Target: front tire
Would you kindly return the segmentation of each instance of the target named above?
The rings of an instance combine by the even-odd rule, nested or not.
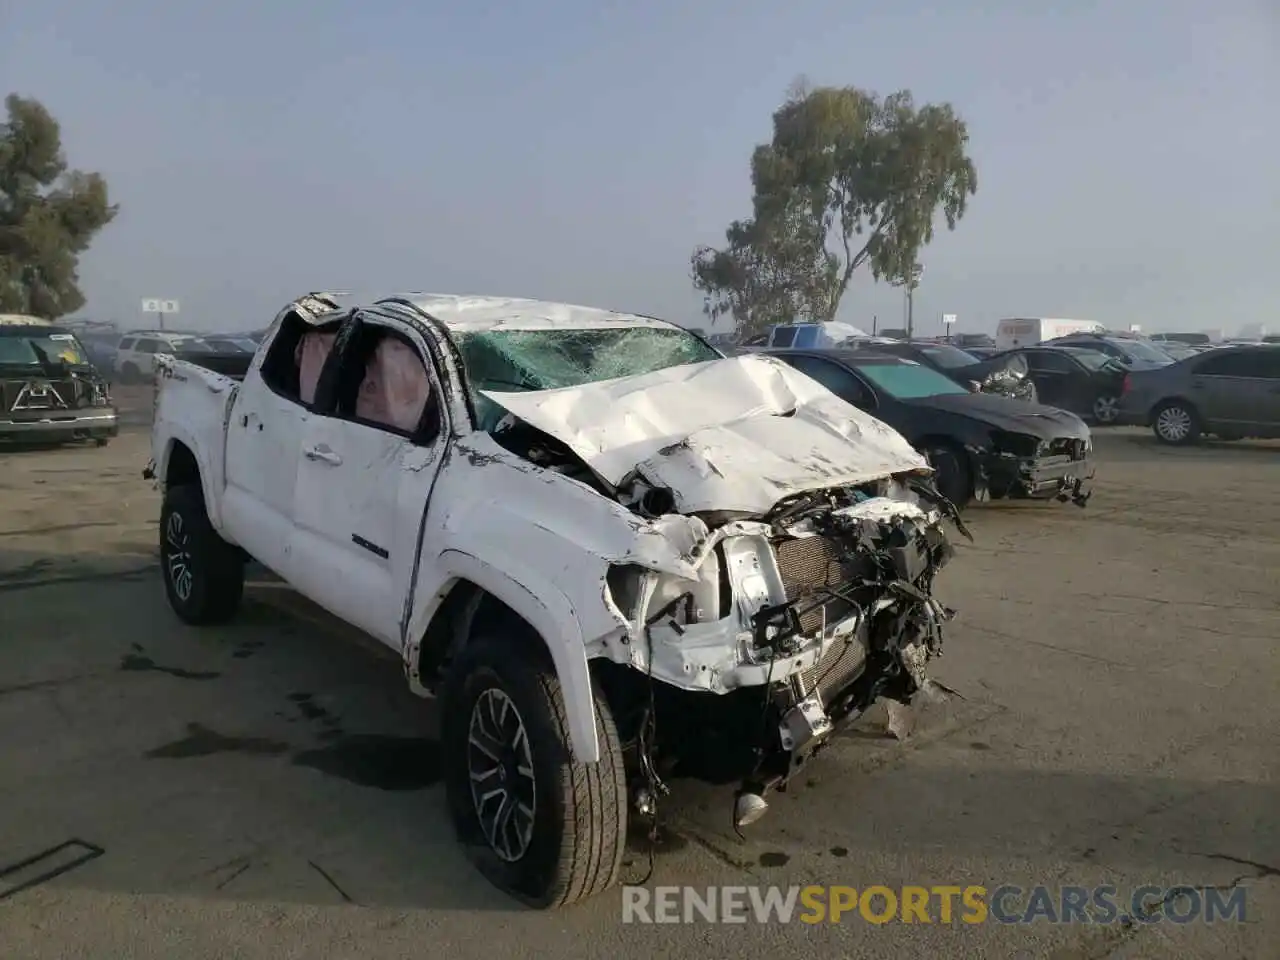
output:
[[[1152,418],[1152,429],[1157,441],[1170,445],[1179,446],[1192,444],[1199,438],[1201,431],[1199,418],[1195,410],[1188,404],[1182,401],[1167,401],[1157,408]]]
[[[183,622],[195,626],[225,623],[234,617],[242,600],[244,584],[244,561],[239,551],[220,537],[213,528],[208,517],[201,488],[198,483],[171,486],[166,490],[160,521],[160,546],[162,569],[167,597],[174,611]]]
[[[448,803],[457,834],[470,859],[495,886],[527,905],[544,909],[567,905],[591,897],[614,884],[618,876],[627,836],[627,793],[621,746],[611,712],[599,692],[593,694],[601,757],[597,763],[583,764],[572,757],[563,689],[537,638],[518,628],[509,633],[473,637],[448,667],[441,693],[442,735]]]
[[[962,453],[953,447],[937,444],[925,448],[922,452],[929,464],[935,471],[935,484],[939,492],[954,504],[958,510],[965,508],[973,497],[973,479],[968,465]]]

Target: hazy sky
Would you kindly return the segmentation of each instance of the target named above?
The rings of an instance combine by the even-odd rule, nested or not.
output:
[[[1013,0],[770,2],[759,0],[495,0],[187,2],[0,0],[0,91],[36,96],[58,116],[72,165],[103,172],[122,211],[82,262],[89,315],[140,323],[139,299],[148,296],[179,298],[186,324],[246,329],[261,326],[292,296],[316,288],[378,293],[412,290],[523,295],[654,313],[682,323],[702,323],[687,264],[694,245],[719,242],[728,221],[749,211],[748,155],[770,132],[770,115],[795,77],[951,101],[968,121],[981,187],[962,223],[927,247],[915,314],[922,333],[935,331],[940,313],[958,313],[960,330],[985,330],[1005,315],[1078,317],[1156,330],[1262,322],[1280,330],[1280,165],[1280,0]],[[846,294],[840,318],[859,324],[901,325],[902,295],[863,277]]]

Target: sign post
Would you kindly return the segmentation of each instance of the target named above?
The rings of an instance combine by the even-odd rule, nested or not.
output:
[[[178,314],[180,310],[180,302],[174,299],[144,298],[141,302],[143,314],[150,313],[158,314],[159,330],[164,331],[164,324],[165,316]]]
[[[953,327],[957,319],[957,315],[953,314],[942,314],[942,322],[946,330],[946,339],[950,343]]]

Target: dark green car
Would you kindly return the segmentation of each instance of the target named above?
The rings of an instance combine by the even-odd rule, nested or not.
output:
[[[0,318],[0,441],[45,442],[92,440],[101,446],[118,434],[118,420],[108,384],[89,360],[88,352],[71,331],[33,318],[10,315]]]

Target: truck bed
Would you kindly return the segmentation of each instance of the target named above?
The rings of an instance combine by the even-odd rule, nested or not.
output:
[[[243,381],[254,358],[254,354],[243,352],[196,352],[179,352],[175,354],[176,358],[199,367],[210,370],[236,381]]]

